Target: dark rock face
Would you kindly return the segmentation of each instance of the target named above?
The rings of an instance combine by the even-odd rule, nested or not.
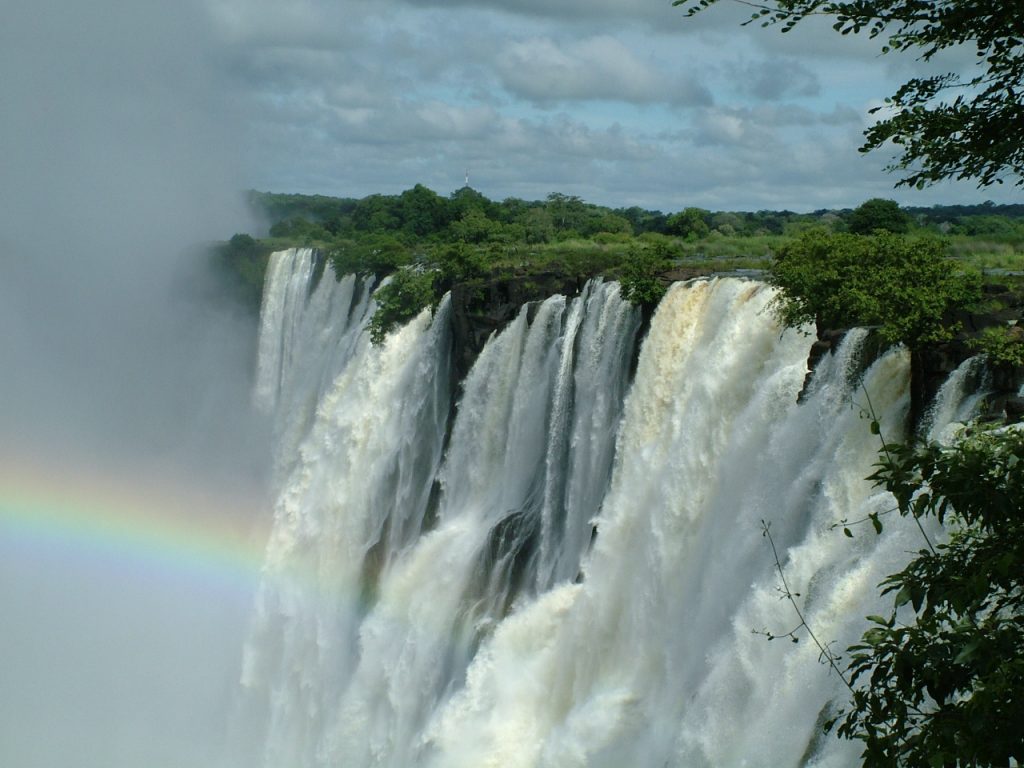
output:
[[[1024,419],[1024,397],[1013,395],[1006,399],[1004,406],[1008,421],[1018,422]]]
[[[849,329],[828,329],[818,327],[817,336],[809,351],[807,364],[808,370],[798,400],[802,401],[809,387],[815,369],[824,356],[836,350]],[[857,373],[863,373],[885,351],[886,346],[876,334],[871,334],[865,341],[861,349],[856,365]]]
[[[570,298],[578,295],[591,275],[572,274],[555,269],[547,272],[494,277],[453,286],[451,292],[453,336],[453,364],[456,381],[462,381],[490,337],[514,319],[524,305],[530,305],[527,311],[533,313],[542,301],[557,293]],[[961,312],[953,319],[959,322],[962,330],[953,341],[927,346],[911,355],[911,424],[918,424],[943,383],[960,364],[977,353],[969,342],[985,328],[1017,322],[1024,326],[1024,301],[1003,287],[988,285],[984,291],[997,308],[987,312]],[[1002,414],[1013,421],[1024,417],[1024,398],[1018,398],[1017,393],[1024,381],[1024,369],[1003,366],[989,368],[994,394],[990,401],[991,416]],[[819,328],[809,353],[805,391],[815,368],[824,355],[833,352],[848,330]],[[864,372],[888,347],[876,334],[872,334],[864,346],[858,368]],[[706,275],[705,269],[677,269],[661,276],[667,283]],[[641,336],[646,332],[651,317],[649,308],[644,314]]]
[[[517,315],[523,305],[539,302],[555,294],[562,294],[570,298],[579,294],[589,277],[552,271],[548,272],[497,278],[455,285],[451,292],[453,335],[453,363],[457,380],[462,380],[492,334],[502,329]]]

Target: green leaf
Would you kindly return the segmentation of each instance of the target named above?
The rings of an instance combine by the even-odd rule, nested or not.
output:
[[[911,600],[912,591],[909,585],[904,585],[897,594],[894,601],[895,607],[899,608],[907,603]]]
[[[962,664],[970,660],[974,655],[981,643],[980,639],[974,639],[964,646],[955,658],[953,663]]]

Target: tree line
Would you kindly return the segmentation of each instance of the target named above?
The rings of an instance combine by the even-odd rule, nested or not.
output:
[[[892,200],[872,199],[855,208],[821,209],[805,214],[786,210],[714,211],[694,206],[670,213],[633,206],[613,208],[585,202],[580,197],[553,192],[543,200],[528,201],[513,197],[495,202],[468,186],[443,196],[421,184],[394,195],[377,194],[356,198],[249,191],[248,200],[253,210],[268,224],[270,237],[299,241],[320,242],[371,235],[390,235],[408,243],[421,240],[478,244],[542,244],[577,239],[621,239],[650,233],[692,239],[714,236],[753,237],[768,235],[792,235],[816,227],[831,231],[867,234],[879,228],[895,232],[919,231],[940,234],[980,235],[1024,240],[1024,205],[999,205],[989,202],[976,205],[943,205],[902,208]]]

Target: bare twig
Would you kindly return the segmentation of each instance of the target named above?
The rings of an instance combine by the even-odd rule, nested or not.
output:
[[[819,661],[827,664],[840,678],[848,689],[853,692],[853,687],[837,663],[842,659],[830,649],[832,643],[824,644],[819,640],[807,622],[796,600],[800,595],[792,591],[789,585],[772,536],[770,532],[770,523],[761,519],[762,536],[768,540],[772,551],[776,569],[782,585],[779,591],[784,599],[788,600],[800,622],[795,628],[784,634],[774,634],[762,629],[758,634],[763,634],[770,640],[779,637],[788,637],[794,642],[798,642],[799,638],[796,633],[803,628],[819,650]]]

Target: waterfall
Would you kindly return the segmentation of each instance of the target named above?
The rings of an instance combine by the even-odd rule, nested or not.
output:
[[[972,418],[983,400],[991,391],[991,377],[983,357],[979,355],[967,359],[954,370],[940,388],[935,400],[923,419],[922,431],[929,441],[947,444],[953,440],[964,422]]]
[[[335,378],[351,361],[372,311],[370,299],[373,280],[359,281],[351,274],[339,280],[315,280],[318,266],[313,248],[302,248],[270,254],[262,307],[256,378],[253,395],[254,404],[261,410],[275,414],[275,450],[278,477],[283,476],[298,454],[298,446],[311,425],[316,408]]]
[[[787,576],[817,634],[841,650],[860,636],[864,614],[884,612],[875,586],[920,546],[916,527],[890,515],[881,536],[859,521],[890,508],[892,500],[865,481],[879,448],[871,413],[888,439],[900,438],[910,402],[907,353],[892,349],[861,374],[860,351],[867,332],[854,331],[821,363],[800,405],[809,341],[804,332],[779,329],[770,312],[771,289],[746,279],[720,278],[674,285],[657,308],[629,383],[640,321],[614,284],[592,280],[576,298],[556,296],[528,307],[490,339],[457,391],[449,377],[452,347],[448,300],[372,346],[366,332],[371,286],[325,275],[315,287],[312,253],[298,249],[272,257],[264,303],[256,400],[275,411],[282,443],[280,491],[243,671],[243,698],[258,737],[248,765],[480,768],[670,766],[855,766],[858,746],[820,734],[820,723],[845,691],[808,641],[768,640],[758,630],[783,635],[798,621],[777,591],[778,575],[760,526],[768,524]],[[963,413],[970,393],[961,385],[944,389],[935,420]]]

